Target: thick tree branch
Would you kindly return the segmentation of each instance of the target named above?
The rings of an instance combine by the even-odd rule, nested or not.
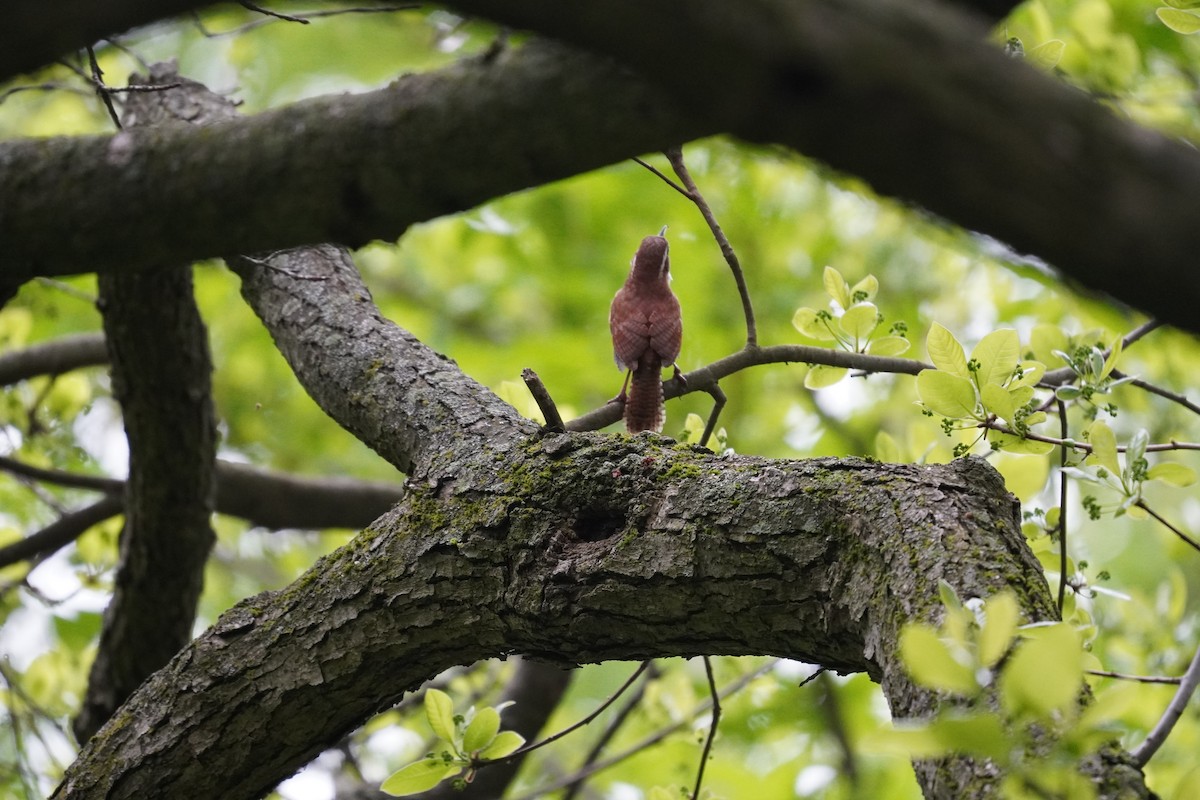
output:
[[[113,394],[120,404],[129,446],[129,474],[124,491],[124,518],[118,568],[84,702],[73,726],[80,742],[90,737],[150,674],[161,667],[190,640],[207,557],[216,537],[209,523],[213,509],[216,426],[211,394],[211,361],[206,330],[194,299],[191,266],[129,274],[101,274],[99,303],[111,362]],[[135,94],[127,105],[124,126],[173,123],[182,112],[197,121],[211,121],[232,115],[232,104],[195,83],[181,86],[173,69],[135,78],[139,84],[176,85],[169,91]]]
[[[0,386],[6,386],[34,377],[45,375],[56,375],[83,367],[102,365],[108,363],[108,355],[103,335],[99,333],[87,333],[60,337],[52,341],[37,343],[21,349],[0,355]]]
[[[1193,148],[1118,118],[1083,94],[982,42],[985,32],[979,20],[933,0],[762,0],[733,4],[718,0],[609,0],[581,5],[542,0],[453,0],[454,7],[581,45],[632,66],[699,117],[750,140],[782,143],[870,181],[880,192],[912,200],[963,226],[994,235],[1021,250],[1040,255],[1089,288],[1102,290],[1176,325],[1200,332],[1194,311],[1200,304],[1200,283],[1191,264],[1200,247],[1200,210],[1189,200],[1200,183],[1200,155]]]
[[[398,483],[363,480],[339,476],[301,476],[218,459],[215,464],[216,484],[214,510],[219,513],[241,518],[255,526],[271,529],[363,528],[399,501],[403,491]],[[118,479],[35,467],[8,457],[0,456],[0,470],[32,480],[119,496],[124,492],[125,482]],[[0,566],[10,563],[0,557]]]
[[[561,664],[699,654],[771,654],[869,674],[881,683],[897,717],[923,716],[936,708],[938,698],[911,685],[896,653],[903,623],[937,616],[940,578],[950,582],[961,597],[986,597],[1004,587],[1015,590],[1029,621],[1052,619],[1057,614],[1039,565],[1024,544],[1014,501],[990,466],[972,459],[930,468],[835,460],[785,461],[716,455],[697,449],[660,446],[656,438],[541,433],[408,334],[380,317],[343,250],[322,247],[243,262],[244,290],[298,374],[329,413],[393,460],[417,465],[401,504],[281,593],[260,595],[236,607],[146,684],[86,747],[57,794],[57,798],[136,797],[148,791],[193,796],[256,797],[328,745],[445,667],[518,652]],[[996,779],[995,766],[958,758],[951,768],[918,771],[935,797],[966,797]],[[1118,790],[1140,788],[1135,771]]]
[[[394,240],[412,223],[473,207],[490,198],[583,172],[716,130],[707,125],[685,122],[667,99],[612,62],[549,43],[539,43],[489,58],[471,60],[438,72],[404,77],[385,90],[320,98],[201,130],[186,125],[98,136],[0,143],[0,196],[5,198],[5,213],[0,216],[0,275],[8,284],[38,275],[71,273],[83,269],[107,272],[323,242],[360,245],[377,238]],[[129,236],[130,218],[138,219],[138,236]],[[69,194],[53,189],[70,184]]]
[[[235,258],[230,263],[243,277],[243,295],[263,321],[302,384],[326,413],[403,472],[431,469],[431,461],[468,449],[499,449],[518,432],[528,434],[537,427],[463,373],[450,361],[380,315],[346,251],[330,245],[278,253],[266,260]]]
[[[935,698],[909,685],[896,654],[896,637],[904,621],[930,618],[938,606],[937,579],[949,579],[962,597],[983,597],[1013,586],[1032,621],[1054,617],[1053,603],[1039,569],[1021,540],[1013,505],[992,469],[977,460],[925,468],[830,460],[794,462],[716,456],[619,437],[567,434],[525,439],[519,451],[476,451],[455,460],[455,478],[413,488],[398,508],[281,593],[261,595],[240,605],[154,677],[87,746],[55,797],[219,796],[233,800],[259,796],[320,750],[445,667],[514,651],[565,664],[708,653],[780,655],[848,671],[865,670],[881,682],[898,717],[921,715],[934,708]],[[993,773],[966,765],[959,773],[968,782]]]

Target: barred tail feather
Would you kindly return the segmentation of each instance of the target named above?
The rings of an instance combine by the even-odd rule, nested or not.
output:
[[[645,430],[660,432],[664,421],[664,403],[661,376],[661,359],[650,349],[639,362],[638,367],[634,370],[624,411],[624,418],[628,433],[634,433]]]

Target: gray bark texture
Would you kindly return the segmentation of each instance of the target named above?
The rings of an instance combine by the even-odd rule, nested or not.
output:
[[[608,0],[591,4],[458,0],[454,5],[593,50],[592,55],[539,41],[357,96],[317,99],[242,120],[127,130],[112,136],[0,143],[0,286],[80,269],[158,274],[196,258],[289,248],[262,258],[231,258],[245,295],[306,388],[327,413],[409,476],[399,503],[286,589],[246,599],[154,673],[86,744],[55,798],[260,797],[326,747],[446,667],[515,653],[563,667],[604,660],[711,654],[770,654],[868,674],[880,683],[897,718],[926,716],[939,700],[910,683],[897,656],[897,636],[905,621],[937,619],[941,579],[966,599],[1012,588],[1029,622],[1056,616],[1041,570],[1024,545],[1013,500],[988,464],[974,459],[925,468],[845,459],[795,461],[716,455],[658,437],[544,432],[379,312],[342,247],[400,235],[409,224],[720,130],[788,145],[959,222],[1041,255],[1087,283],[1192,329],[1200,288],[1190,264],[1200,237],[1193,187],[1200,178],[1200,155],[1116,118],[1086,98],[983,44],[980,24],[947,6],[913,0],[756,0],[746,3]],[[918,764],[917,776],[928,798],[994,797],[998,792],[995,766],[967,759]],[[1148,796],[1140,773],[1113,750],[1087,763],[1102,798]],[[0,69],[25,69],[35,55],[108,29],[90,18],[57,37],[33,35]],[[116,2],[109,20],[117,28],[152,18],[144,3]],[[14,19],[34,12],[20,0]]]
[[[1055,610],[1039,566],[1023,542],[1016,503],[987,463],[972,459],[929,468],[840,459],[790,461],[714,454],[657,437],[542,432],[377,312],[345,251],[324,247],[237,262],[246,295],[301,379],[327,411],[409,474],[407,493],[396,507],[286,589],[241,602],[153,677],[86,746],[55,798],[182,796],[258,797],[327,746],[446,667],[516,653],[564,666],[607,660],[707,654],[770,654],[868,674],[880,682],[897,718],[925,715],[936,707],[938,698],[910,683],[897,655],[897,636],[904,622],[938,616],[938,580],[947,580],[963,598],[986,597],[1005,587],[1015,590],[1028,621],[1054,619]],[[918,767],[929,798],[995,797],[997,771],[988,763],[954,759]],[[1101,797],[1146,796],[1140,773],[1117,762],[1100,770]]]
[[[1200,177],[1200,154],[1184,144],[1119,118],[1083,94],[984,43],[985,18],[933,0],[755,0],[746,3],[610,0],[580,6],[543,1],[456,0],[453,7],[554,36],[618,60],[537,44],[426,75],[406,77],[380,92],[312,100],[221,126],[217,134],[180,127],[142,133],[0,143],[0,194],[7,202],[0,220],[0,284],[10,287],[33,276],[74,272],[84,263],[99,271],[144,269],[235,252],[254,252],[329,241],[355,247],[376,238],[394,241],[412,223],[468,208],[488,199],[719,131],[781,144],[864,178],[882,193],[898,196],[1048,261],[1082,286],[1103,291],[1175,325],[1196,331],[1200,284],[1190,259],[1200,248],[1200,211],[1190,199]],[[125,224],[131,212],[140,219],[139,236],[127,236]]]

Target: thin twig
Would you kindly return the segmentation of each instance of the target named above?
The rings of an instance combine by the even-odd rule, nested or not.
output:
[[[1139,378],[1130,381],[1130,385],[1140,388],[1150,393],[1171,401],[1185,408],[1195,414],[1200,414],[1200,406],[1188,399],[1185,395],[1169,391],[1156,385]],[[1126,376],[1118,370],[1113,370],[1111,374],[1115,380]]]
[[[638,157],[634,157],[632,160],[646,169],[666,183],[669,186],[689,200],[694,202],[693,196],[685,189],[661,171],[648,162]]]
[[[278,21],[292,21],[306,24],[314,19],[351,14],[386,13],[421,9],[420,3],[410,3],[385,6],[341,8],[337,9],[307,12],[290,16],[281,15],[261,9],[268,16],[264,19],[258,19],[225,31],[211,31],[203,23],[199,14],[193,11],[191,15],[193,23],[201,35],[207,38],[216,38],[241,34]]]
[[[614,766],[660,742],[689,723],[689,719],[685,718],[677,722],[665,726],[624,751],[546,786],[538,788],[529,793],[517,797],[511,800],[535,800],[571,784]],[[772,669],[778,664],[778,658],[759,668],[734,680],[718,693],[719,699],[724,699],[742,689],[751,682]],[[711,699],[698,704],[695,714],[703,713],[711,707]]]
[[[658,676],[659,673],[651,661],[651,666],[646,673],[646,679],[640,684],[638,688],[616,712],[601,734],[593,744],[580,765],[580,770],[586,769],[595,763],[607,745],[623,725],[642,700],[649,682]],[[570,785],[561,800],[572,800],[577,796],[579,791],[585,784],[586,775]]]
[[[721,714],[720,697],[716,686],[710,658],[706,656],[702,656],[712,704],[712,712],[709,729],[706,739],[697,773],[696,781],[692,795],[690,800],[698,800],[705,770],[718,727]]]
[[[33,466],[7,456],[0,456],[0,471],[42,482],[79,489],[92,490],[116,495],[123,490],[124,482],[118,479],[76,473]]]
[[[111,98],[111,94],[103,79],[104,74],[98,63],[93,47],[89,45],[86,49],[91,71],[91,79],[94,85],[97,96],[101,99],[113,123],[118,130],[123,128]]]
[[[1057,606],[1061,620],[1065,601],[1065,592],[1067,581],[1068,549],[1067,544],[1067,503],[1068,483],[1066,474],[1060,471],[1067,466],[1069,449],[1065,443],[1060,448],[1060,465],[1059,520],[1057,526],[1059,535],[1060,575],[1057,596]],[[1069,430],[1065,402],[1056,398],[1059,411],[1061,437],[1065,441],[1068,437]]]
[[[107,495],[100,500],[80,510],[67,514],[44,528],[24,538],[0,548],[0,567],[5,567],[18,562],[48,555],[75,540],[90,528],[122,512],[123,502],[121,496]]]
[[[305,18],[288,15],[267,9],[245,0],[239,0],[239,4],[248,9],[255,12],[284,21],[296,22],[302,24],[310,24],[310,20]]]
[[[707,447],[710,438],[713,434],[720,414],[727,402],[727,398],[725,394],[718,384],[715,382],[705,389],[714,400],[714,405],[707,421],[706,426],[701,437],[700,442],[700,447]]]
[[[1156,512],[1142,500],[1138,500],[1134,505],[1144,511],[1194,549],[1200,552],[1200,543],[1198,543],[1180,529],[1168,521]]]
[[[1149,684],[1164,684],[1177,685],[1181,683],[1182,679],[1178,677],[1156,676],[1142,676],[1103,670],[1085,670],[1086,673],[1094,676],[1124,680]]]
[[[757,333],[755,319],[749,292],[740,263],[734,250],[720,226],[714,214],[693,180],[684,161],[681,147],[673,147],[664,152],[682,185],[687,189],[688,195],[700,211],[715,239],[733,275],[741,299],[746,325],[746,347],[752,349],[757,347]]]
[[[1200,681],[1200,647],[1193,656],[1191,663],[1182,678],[1175,694],[1164,713],[1145,740],[1130,753],[1137,767],[1144,767],[1165,741],[1176,723],[1184,712],[1192,695]]]
[[[626,681],[617,689],[615,693],[585,718],[557,733],[537,742],[524,746],[506,757],[496,760],[496,762],[510,761],[549,744],[591,723],[624,693],[650,665],[652,661],[648,660],[642,662]]]
[[[557,407],[544,384],[534,370],[525,367],[521,372],[522,378],[542,413],[545,420],[545,429],[554,432],[565,432],[565,426]]]

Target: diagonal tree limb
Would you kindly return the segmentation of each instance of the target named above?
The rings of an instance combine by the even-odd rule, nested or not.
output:
[[[537,427],[459,370],[453,361],[429,349],[408,332],[385,319],[374,305],[347,251],[328,245],[278,253],[266,260],[234,258],[229,263],[243,278],[243,295],[264,323],[305,389],[327,414],[404,473],[445,470],[445,464],[433,464],[463,449],[503,449],[518,433],[531,434]]]
[[[938,581],[947,580],[962,598],[985,597],[1011,586],[1029,622],[1054,619],[1056,611],[1039,565],[1023,543],[1017,507],[996,473],[981,460],[925,467],[830,459],[778,461],[664,446],[657,438],[541,433],[440,357],[379,315],[342,250],[324,247],[241,263],[245,293],[301,379],[328,413],[392,460],[412,467],[407,493],[395,508],[282,592],[261,594],[240,604],[148,681],[81,753],[55,798],[137,798],[151,792],[180,796],[256,797],[368,718],[446,667],[516,652],[566,666],[602,660],[709,654],[769,654],[870,675],[881,684],[897,718],[926,716],[940,701],[909,681],[898,654],[898,634],[905,621],[933,619],[940,608]],[[917,767],[930,797],[981,797],[997,779],[996,766],[958,758]],[[1095,767],[1102,798],[1146,795],[1140,774],[1117,754]]]

